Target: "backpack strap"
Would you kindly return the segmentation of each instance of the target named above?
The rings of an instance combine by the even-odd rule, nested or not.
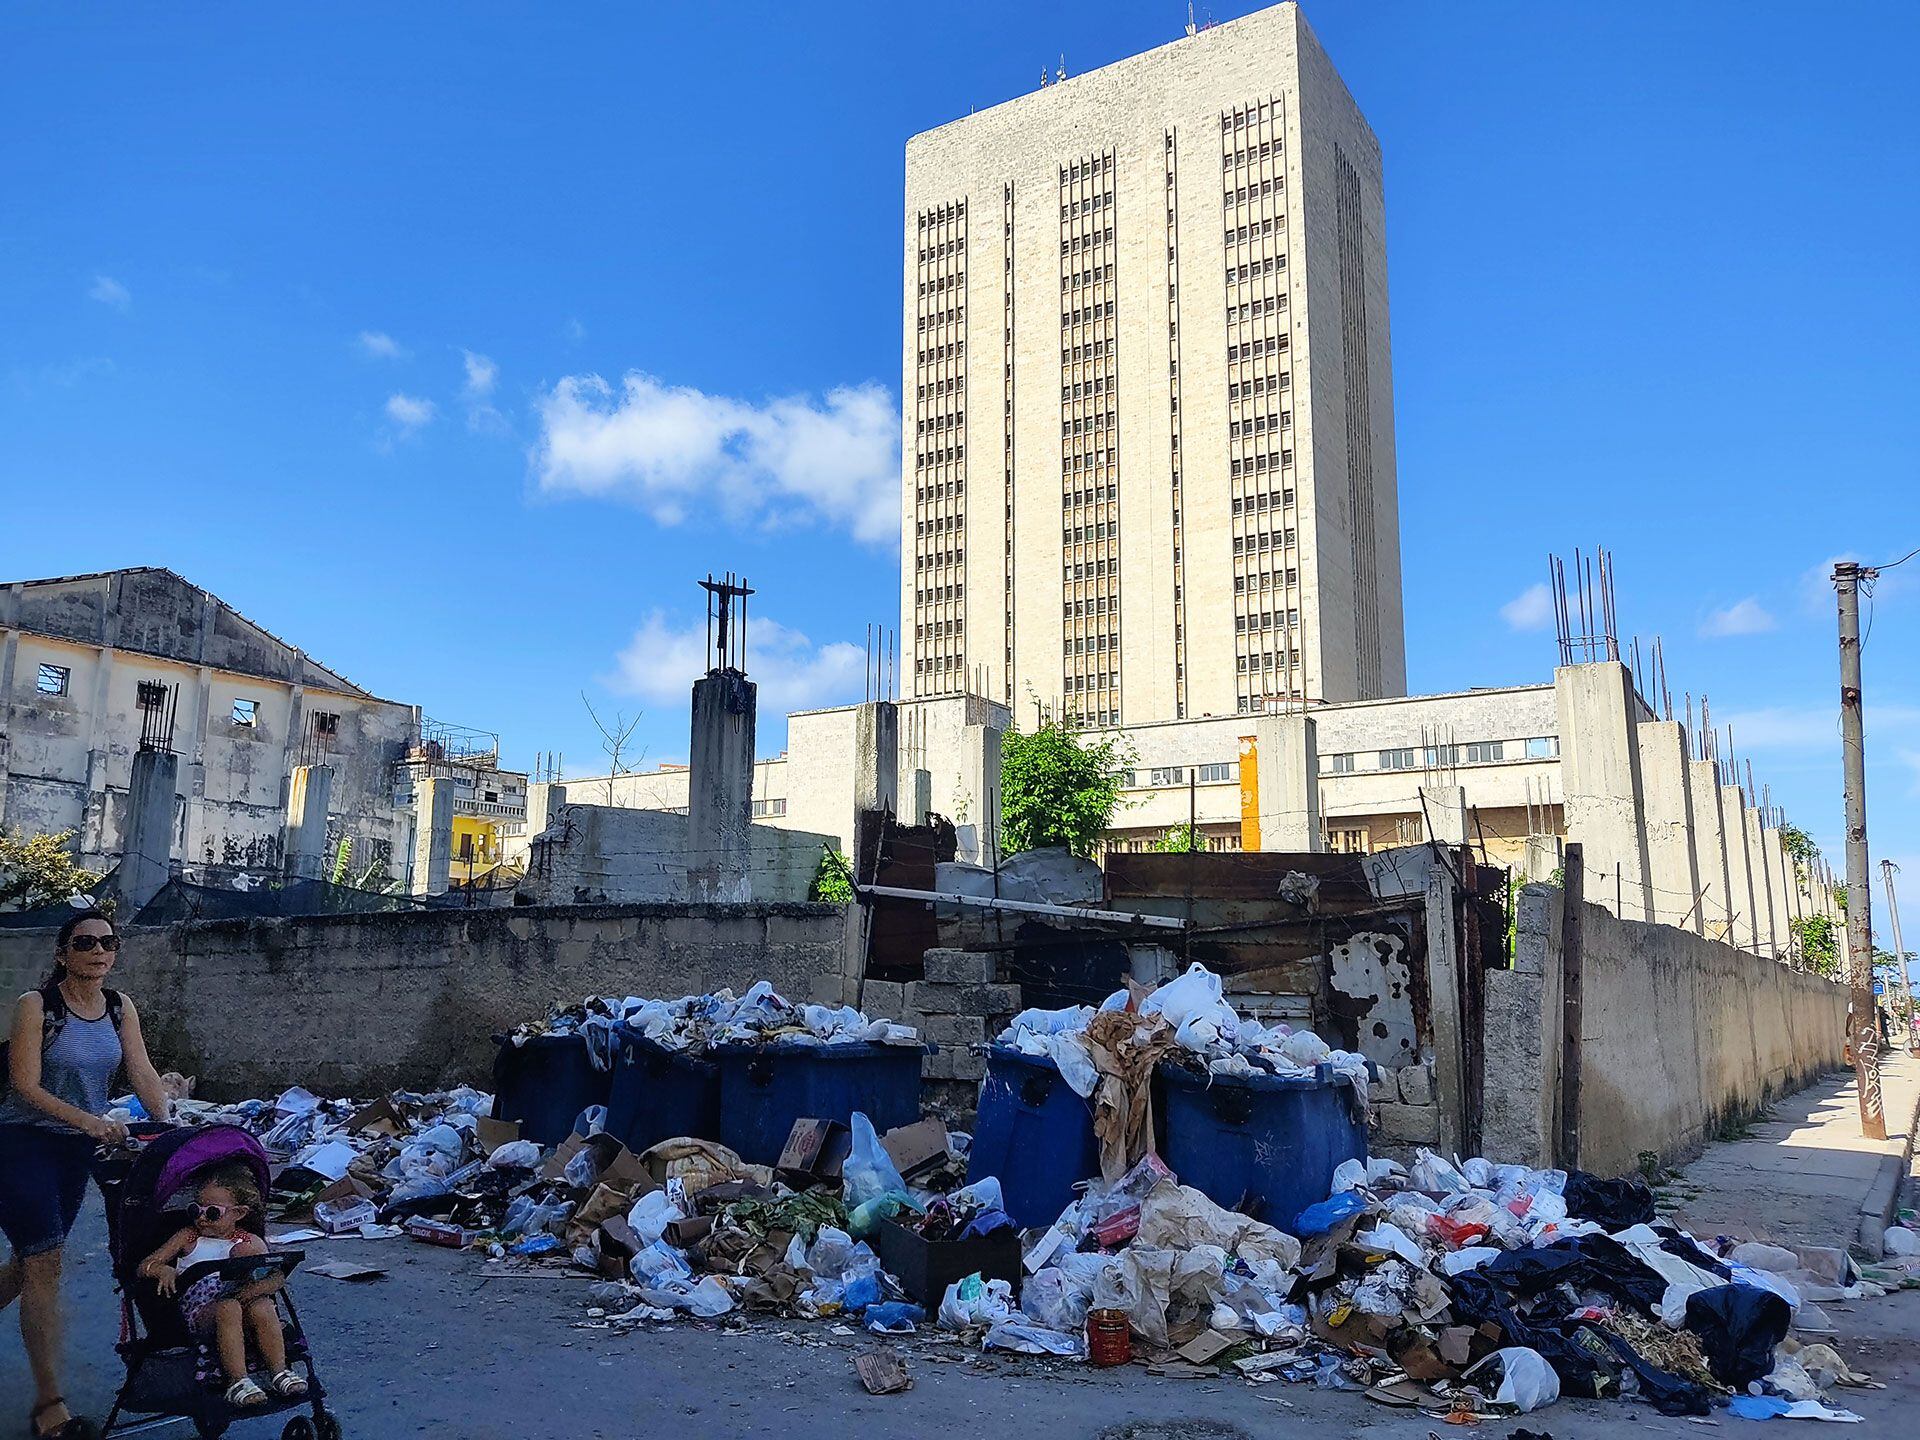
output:
[[[43,1003],[43,1026],[42,1045],[43,1053],[51,1048],[67,1022],[69,1011],[64,995],[57,983],[49,983],[41,988],[40,993]]]
[[[102,987],[107,1010],[107,1014],[116,1033],[122,1029],[124,998],[120,992],[111,988]]]

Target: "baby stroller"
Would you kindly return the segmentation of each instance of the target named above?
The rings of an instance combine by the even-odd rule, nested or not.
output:
[[[128,1370],[102,1434],[111,1436],[121,1415],[187,1418],[202,1437],[221,1436],[232,1422],[310,1406],[312,1415],[297,1414],[286,1421],[281,1440],[339,1440],[341,1429],[335,1416],[324,1407],[324,1394],[288,1288],[284,1283],[274,1296],[285,1329],[288,1364],[304,1367],[310,1386],[307,1395],[289,1401],[270,1394],[267,1403],[238,1410],[199,1378],[197,1344],[187,1330],[177,1300],[160,1296],[155,1283],[136,1274],[143,1260],[189,1221],[186,1211],[207,1168],[238,1162],[250,1167],[262,1195],[270,1190],[269,1158],[260,1144],[242,1128],[222,1125],[194,1129],[151,1127],[101,1163],[96,1176],[106,1202],[112,1270],[121,1296],[121,1338],[117,1348]],[[275,1270],[288,1277],[304,1257],[297,1251],[214,1262],[238,1284]],[[265,1239],[265,1216],[248,1214],[245,1226]],[[188,1275],[203,1273],[198,1265]]]

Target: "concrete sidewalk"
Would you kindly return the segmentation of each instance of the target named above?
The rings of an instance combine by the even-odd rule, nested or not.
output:
[[[1882,1062],[1881,1079],[1888,1140],[1871,1142],[1860,1135],[1857,1091],[1852,1071],[1833,1075],[1779,1102],[1743,1139],[1713,1144],[1672,1183],[1679,1223],[1699,1237],[1722,1235],[1859,1249],[1876,1259],[1912,1154],[1916,1112],[1920,1107],[1920,1059],[1895,1053]]]

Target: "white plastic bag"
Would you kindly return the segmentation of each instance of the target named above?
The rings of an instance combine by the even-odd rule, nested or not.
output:
[[[1084,1353],[1085,1343],[1082,1335],[1007,1319],[995,1324],[989,1329],[982,1342],[982,1349],[1000,1349],[1026,1354],[1047,1354],[1077,1358]]]
[[[629,1212],[628,1223],[638,1237],[648,1246],[662,1240],[666,1226],[676,1220],[687,1218],[686,1213],[670,1200],[666,1190],[649,1191],[638,1200]]]
[[[1497,1364],[1502,1376],[1493,1398],[1496,1403],[1514,1406],[1523,1414],[1553,1403],[1561,1396],[1558,1376],[1540,1353],[1528,1347],[1508,1347],[1496,1351],[1465,1372],[1463,1378],[1471,1379],[1477,1372]]]
[[[1209,1026],[1217,1036],[1231,1043],[1237,1034],[1238,1018],[1232,1008],[1223,1001],[1221,978],[1196,961],[1185,973],[1161,986],[1142,1002],[1140,1010],[1143,1015],[1160,1015],[1178,1031],[1197,1020]]]
[[[847,1208],[851,1210],[890,1192],[905,1192],[907,1187],[896,1166],[882,1145],[872,1123],[864,1113],[856,1111],[851,1114],[851,1148],[843,1167],[843,1195]]]
[[[948,1329],[963,1330],[983,1325],[993,1326],[1009,1320],[1013,1314],[1011,1286],[1006,1281],[997,1279],[983,1282],[980,1275],[974,1274],[952,1283],[947,1289],[939,1306],[938,1317],[940,1324]]]
[[[1024,1282],[1020,1299],[1020,1312],[1037,1325],[1057,1331],[1076,1332],[1084,1329],[1092,1289],[1081,1289],[1065,1270],[1048,1266]]]

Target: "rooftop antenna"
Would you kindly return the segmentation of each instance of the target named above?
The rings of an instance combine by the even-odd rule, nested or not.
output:
[[[1067,77],[1067,73],[1064,58],[1064,52],[1062,52],[1059,58],[1059,65],[1056,75],[1056,81],[1064,81]]]
[[[1193,2],[1189,0],[1187,8],[1187,19],[1185,27],[1185,34],[1190,38],[1198,34],[1198,28],[1195,20]]]

